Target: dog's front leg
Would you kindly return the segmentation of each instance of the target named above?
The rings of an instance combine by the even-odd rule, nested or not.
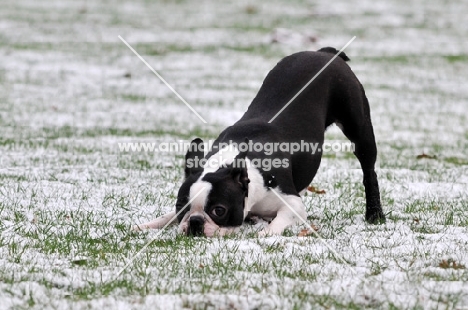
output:
[[[177,224],[176,211],[172,211],[168,213],[153,220],[143,224],[140,224],[133,226],[133,230],[136,231],[141,231],[149,229],[160,229],[167,225]]]
[[[278,192],[282,199],[276,197],[279,205],[277,215],[269,225],[263,230],[259,232],[259,236],[262,237],[269,235],[279,235],[288,227],[297,223],[302,223],[306,221],[307,217],[304,204],[303,205],[302,200],[299,196],[289,195],[285,195]]]

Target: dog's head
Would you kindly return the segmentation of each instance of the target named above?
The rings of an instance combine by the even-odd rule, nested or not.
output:
[[[244,217],[244,207],[245,199],[248,194],[248,185],[249,181],[246,167],[235,167],[230,163],[226,165],[222,165],[217,169],[205,169],[205,166],[202,167],[200,161],[204,158],[203,143],[202,139],[194,139],[191,144],[185,158],[185,181],[179,189],[176,206],[176,211],[178,214],[179,228],[184,234],[197,236],[200,235],[211,236],[215,235],[217,230],[222,227],[232,227],[239,226],[243,223]],[[245,153],[237,155],[236,159],[245,158]]]

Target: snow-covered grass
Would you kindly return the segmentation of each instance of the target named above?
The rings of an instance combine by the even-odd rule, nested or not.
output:
[[[433,308],[468,308],[468,157],[467,22],[468,3],[461,1],[344,1],[274,1],[269,3],[202,1],[45,1],[21,0],[1,2],[0,20],[0,308],[122,308],[200,309]],[[243,114],[266,74],[284,56],[303,49],[314,50],[324,46],[342,47],[354,34],[358,38],[347,48],[351,66],[364,85],[370,102],[379,151],[378,172],[387,224],[373,226],[365,223],[362,177],[357,160],[349,153],[326,153],[313,184],[326,194],[308,193],[305,199],[310,221],[330,247],[314,236],[298,237],[301,226],[291,228],[282,237],[256,238],[255,227],[248,227],[238,235],[218,239],[192,238],[176,235],[175,230],[130,233],[130,225],[148,220],[172,209],[181,180],[183,153],[119,153],[118,142],[173,142],[197,137],[212,138]],[[120,34],[209,122],[205,126],[118,38]],[[119,275],[121,269],[150,239],[156,240]],[[340,140],[345,138],[335,126],[327,132],[327,139]],[[280,43],[271,43],[277,28],[286,28]]]

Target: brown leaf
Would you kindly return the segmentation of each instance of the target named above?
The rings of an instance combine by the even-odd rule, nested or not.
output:
[[[455,269],[465,269],[466,267],[462,264],[457,263],[452,259],[446,259],[448,260],[443,260],[439,263],[439,267],[445,269],[450,269],[448,268]]]
[[[298,237],[302,237],[312,235],[314,234],[313,231],[312,232],[309,228],[305,228],[303,229],[298,233]],[[314,231],[318,231],[319,228],[316,226],[312,224],[311,227]]]
[[[445,268],[443,269],[449,268],[449,264],[446,260],[442,260],[439,264],[440,269],[441,268]]]
[[[419,155],[415,158],[420,159],[426,158],[429,159],[435,159],[438,157],[434,155],[430,155],[423,153]]]
[[[309,191],[317,194],[324,194],[327,192],[324,190],[320,190],[314,187],[315,186],[310,186],[306,189]]]
[[[259,10],[256,6],[250,5],[249,5],[245,7],[245,13],[250,14],[255,14],[259,12]]]

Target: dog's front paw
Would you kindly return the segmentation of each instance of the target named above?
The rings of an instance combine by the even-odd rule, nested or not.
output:
[[[150,228],[146,225],[142,224],[138,225],[134,225],[131,229],[131,231],[136,232],[140,232],[148,230]]]

